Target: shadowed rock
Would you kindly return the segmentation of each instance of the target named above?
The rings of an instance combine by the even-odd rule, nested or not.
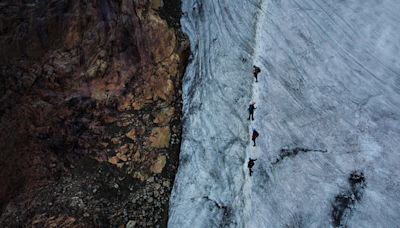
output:
[[[356,203],[362,199],[363,191],[366,186],[365,178],[363,172],[359,171],[353,171],[348,178],[348,181],[350,189],[342,193],[339,193],[335,198],[332,204],[331,217],[332,225],[336,227],[341,227],[346,225],[344,218],[350,216],[352,208],[356,205]]]
[[[136,226],[162,226],[166,224],[170,187],[156,187],[165,182],[172,183],[177,169],[181,130],[181,80],[188,55],[188,42],[180,29],[180,0],[167,2],[150,0],[130,1],[126,0],[118,1],[105,0],[93,1],[64,0],[14,1],[7,0],[0,2],[0,129],[0,227],[38,226],[119,227],[134,219]],[[68,203],[74,197],[74,201],[83,203]]]

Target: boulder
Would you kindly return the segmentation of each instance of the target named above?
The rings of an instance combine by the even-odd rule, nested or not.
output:
[[[138,131],[137,133],[136,129],[134,129],[130,130],[127,134],[126,132],[126,137],[127,137],[132,140],[135,140],[138,135]]]
[[[160,155],[157,159],[155,163],[151,166],[150,171],[156,174],[157,174],[161,173],[166,164],[166,156],[164,155]]]
[[[165,125],[170,122],[171,119],[174,113],[174,109],[175,110],[173,107],[169,107],[162,110],[156,117],[154,121],[154,123],[155,123],[162,126],[163,125]]]
[[[169,147],[170,135],[170,128],[168,127],[158,127],[153,129],[151,134],[149,138],[150,144],[151,147],[156,148],[167,148]]]
[[[128,221],[127,225],[126,223],[126,228],[134,228],[136,224],[136,221],[131,220],[129,221]]]
[[[119,161],[119,158],[116,156],[112,156],[114,157],[109,158],[108,162],[114,165],[117,165]]]

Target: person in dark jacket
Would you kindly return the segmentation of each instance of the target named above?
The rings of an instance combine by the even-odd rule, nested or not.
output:
[[[252,145],[255,146],[256,146],[256,141],[255,143],[256,138],[260,135],[259,134],[253,127],[252,140],[254,144]]]
[[[256,80],[257,83],[258,81],[258,75],[261,71],[262,70],[258,67],[254,65],[253,66],[253,74]]]
[[[248,163],[249,173],[251,177],[253,170],[252,172],[252,168],[255,164],[254,161],[258,160],[256,159],[252,159],[250,157]]]
[[[251,102],[253,103],[250,103],[248,110],[249,111],[249,115],[248,120],[250,120],[250,116],[253,121],[254,119],[254,110],[256,109],[255,104],[255,102]]]

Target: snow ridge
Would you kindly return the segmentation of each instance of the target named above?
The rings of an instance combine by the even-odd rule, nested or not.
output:
[[[257,13],[257,18],[255,38],[255,45],[253,56],[253,65],[261,68],[261,72],[259,75],[259,79],[257,83],[254,79],[252,86],[252,95],[250,103],[254,102],[256,103],[256,107],[264,105],[265,101],[261,100],[260,95],[260,89],[266,82],[266,77],[263,77],[265,66],[263,66],[260,60],[260,56],[262,56],[261,50],[263,40],[261,31],[263,30],[262,24],[265,19],[265,11],[268,2],[265,0],[261,0]],[[260,157],[261,152],[259,147],[253,147],[251,141],[249,140],[249,144],[246,148],[246,157],[244,167],[246,175],[245,176],[245,181],[243,189],[243,193],[244,205],[243,212],[244,218],[244,223],[243,227],[251,227],[252,215],[252,201],[251,197],[252,193],[252,177],[248,175],[250,174],[247,166],[249,159],[256,159],[260,161],[259,157]],[[257,115],[258,111],[256,108],[255,113],[255,120],[250,122],[249,126],[248,131],[249,138],[252,134],[252,129],[255,128],[258,132],[262,132],[262,130],[258,128],[258,119],[261,118],[261,115]],[[261,136],[266,138],[266,135]],[[260,134],[266,134],[264,132]]]
[[[252,63],[256,25],[256,15],[258,8],[258,1],[227,0],[206,0],[200,1],[194,0],[182,1],[184,16],[182,20],[183,30],[187,33],[191,41],[192,60],[188,67],[184,77],[183,98],[183,107],[184,125],[179,167],[172,193],[170,207],[169,227],[244,227],[243,212],[244,205],[243,188],[247,171],[241,168],[246,161],[246,148],[249,143],[247,112],[248,103],[251,99],[252,87]]]

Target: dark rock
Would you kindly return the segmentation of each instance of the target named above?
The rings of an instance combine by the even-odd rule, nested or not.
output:
[[[366,186],[365,177],[362,171],[353,171],[348,178],[348,182],[350,187],[347,191],[340,193],[336,196],[334,201],[332,205],[331,216],[332,225],[335,227],[346,227],[345,220],[344,218],[351,215],[352,208],[355,206],[357,202],[361,200],[363,194],[363,190]]]

